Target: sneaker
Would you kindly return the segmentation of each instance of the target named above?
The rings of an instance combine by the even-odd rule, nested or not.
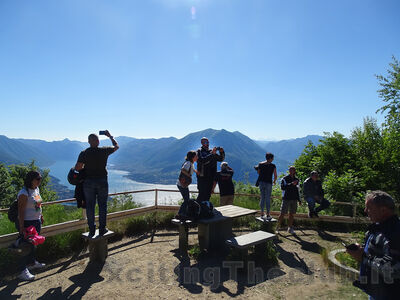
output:
[[[35,278],[35,276],[31,274],[27,268],[25,268],[18,276],[19,279],[26,281],[33,281]]]
[[[91,238],[95,235],[95,230],[89,230],[89,232],[88,237]]]
[[[278,225],[275,230],[275,234],[278,234],[281,229]]]
[[[293,234],[295,233],[292,227],[289,227],[287,230],[288,233]]]
[[[273,218],[269,215],[267,215],[266,218],[267,221],[271,221],[272,219]]]
[[[99,230],[99,234],[100,236],[104,236],[109,230],[106,228],[102,228],[100,229]]]
[[[34,264],[27,267],[29,269],[27,270],[41,269],[45,267],[47,265],[43,263],[41,263],[35,260]]]

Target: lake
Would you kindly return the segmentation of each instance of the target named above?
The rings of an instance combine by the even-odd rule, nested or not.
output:
[[[170,189],[177,190],[176,185],[170,185],[154,184],[137,182],[126,177],[124,177],[130,173],[126,171],[112,169],[112,166],[108,166],[108,171],[109,193],[149,189]],[[51,175],[59,179],[61,184],[66,186],[72,190],[75,188],[71,185],[70,185],[67,179],[67,175],[71,167],[75,166],[75,161],[59,161],[49,167]],[[177,204],[182,198],[179,192],[175,193],[169,192],[158,192],[158,204]],[[133,194],[134,200],[136,202],[145,205],[154,205],[154,192],[148,192],[146,193]],[[190,190],[197,190],[195,185],[191,185]]]

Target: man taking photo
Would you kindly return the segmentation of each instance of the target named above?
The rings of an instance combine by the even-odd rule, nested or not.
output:
[[[90,147],[80,153],[75,168],[78,172],[85,168],[85,179],[83,185],[84,193],[86,204],[86,211],[89,230],[89,237],[94,237],[96,229],[95,220],[95,214],[96,196],[99,207],[99,235],[104,235],[108,231],[106,228],[107,206],[108,192],[108,183],[106,166],[107,164],[108,156],[119,149],[119,145],[107,129],[103,134],[109,137],[113,145],[112,147],[99,147],[99,137],[95,134],[89,134],[88,141]]]

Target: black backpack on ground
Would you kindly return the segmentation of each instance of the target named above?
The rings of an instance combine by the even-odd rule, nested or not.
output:
[[[201,209],[200,205],[197,201],[193,200],[189,200],[186,209],[186,214],[185,218],[193,221],[199,219],[200,213],[201,213]]]
[[[201,219],[205,219],[212,218],[214,215],[214,209],[213,204],[209,201],[201,201],[200,204],[200,214],[199,218]]]
[[[18,200],[14,200],[12,204],[10,206],[8,212],[8,218],[11,222],[15,223],[17,221],[18,217]]]

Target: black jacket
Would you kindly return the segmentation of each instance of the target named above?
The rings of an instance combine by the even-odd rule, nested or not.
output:
[[[215,176],[217,172],[217,162],[222,162],[225,158],[225,154],[226,153],[222,152],[219,154],[213,154],[211,149],[206,150],[203,147],[197,150],[198,159],[197,164],[197,169],[199,173],[198,178],[206,178],[212,180],[214,180]]]
[[[325,197],[324,196],[324,192],[322,186],[322,182],[319,180],[315,181],[314,182],[310,176],[309,178],[308,178],[304,181],[303,188],[303,193],[305,198],[308,197],[313,197],[318,196],[321,198]]]
[[[397,215],[394,216],[379,224],[378,223],[370,225],[366,234],[365,243],[369,240],[369,244],[366,252],[363,256],[363,259],[360,268],[360,281],[355,281],[354,285],[358,286],[375,299],[399,299],[400,293],[400,221]]]
[[[298,189],[298,185],[293,185],[292,182],[296,181],[300,182],[298,178],[287,175],[281,181],[281,188],[283,192],[282,197],[285,200],[295,200],[300,201],[299,191]]]

